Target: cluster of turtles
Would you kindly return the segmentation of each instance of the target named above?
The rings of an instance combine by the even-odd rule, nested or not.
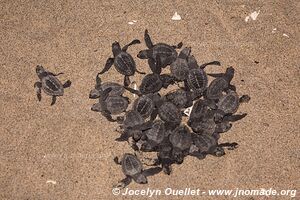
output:
[[[236,87],[230,83],[234,76],[234,67],[228,67],[224,73],[210,74],[205,72],[205,67],[209,65],[221,66],[219,62],[215,61],[199,65],[192,54],[190,47],[185,47],[178,54],[176,50],[182,48],[182,43],[173,46],[163,43],[153,44],[147,30],[144,35],[145,42],[148,49],[140,51],[136,57],[147,60],[151,73],[147,74],[137,69],[134,59],[127,51],[129,46],[141,43],[136,39],[123,47],[117,42],[112,43],[113,57],[108,58],[103,70],[97,74],[95,87],[90,91],[89,98],[99,100],[92,106],[91,110],[99,112],[109,121],[118,123],[120,135],[115,141],[127,141],[135,153],[125,153],[121,159],[117,158],[113,159],[117,164],[121,164],[123,172],[126,177],[118,183],[118,187],[124,187],[129,184],[131,180],[141,184],[147,183],[147,177],[158,173],[162,171],[166,174],[171,174],[171,165],[183,163],[185,156],[193,156],[199,159],[203,159],[208,155],[221,156],[225,155],[225,148],[231,150],[237,148],[238,143],[219,143],[220,134],[228,131],[232,127],[232,123],[244,118],[247,114],[236,114],[240,104],[251,100],[248,95],[239,96],[236,91]],[[41,88],[48,94],[53,96],[52,104],[56,103],[54,97],[63,95],[63,89],[71,85],[71,81],[61,84],[55,76],[58,75],[48,72],[38,65],[37,73],[41,81],[34,84],[40,101]],[[124,82],[121,84],[113,82],[102,82],[101,77],[114,65],[118,72],[124,76]],[[141,152],[157,152],[151,164],[142,163]],[[145,75],[138,87],[133,89],[130,78],[136,73]],[[126,92],[138,96],[131,105],[129,98],[125,96]],[[165,90],[170,86],[177,86],[173,91]],[[144,170],[143,164],[152,167]],[[170,73],[163,73],[168,66]],[[209,83],[208,76],[214,79]]]

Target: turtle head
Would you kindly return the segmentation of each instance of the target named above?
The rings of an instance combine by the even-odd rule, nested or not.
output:
[[[36,70],[36,72],[39,78],[41,79],[46,76],[47,76],[47,72],[46,71],[41,65],[37,65]]]
[[[186,48],[182,49],[178,56],[180,58],[185,59],[189,57],[191,52],[191,47],[184,47]]]
[[[140,184],[146,184],[148,182],[147,179],[147,178],[144,174],[140,173],[138,174],[133,177],[136,182]]]
[[[150,50],[143,50],[138,53],[137,57],[141,59],[147,59],[151,57],[151,53]]]
[[[93,89],[90,91],[89,98],[91,99],[95,99],[100,97],[101,95],[99,91],[100,90],[94,89]]]

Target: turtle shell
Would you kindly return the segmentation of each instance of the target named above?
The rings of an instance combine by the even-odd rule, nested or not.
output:
[[[109,92],[109,96],[118,96],[122,95],[125,91],[124,87],[117,83],[113,82],[106,82],[102,84],[101,87],[101,88],[103,91],[109,88],[113,89]]]
[[[199,100],[195,102],[192,108],[189,119],[188,123],[190,123],[195,120],[201,119],[205,114],[208,110],[208,106],[206,105],[205,104],[203,100],[201,99],[199,99]]]
[[[188,92],[185,91],[181,89],[179,89],[174,91],[167,93],[166,95],[166,99],[171,102],[178,108],[186,108],[192,106],[192,101],[191,97]]]
[[[145,131],[145,133],[147,137],[147,139],[153,141],[158,144],[160,143],[164,140],[165,136],[165,127],[163,122],[159,120],[157,120],[153,122],[151,129]]]
[[[192,137],[190,132],[187,126],[179,126],[170,134],[169,139],[173,146],[179,148],[180,150],[184,150],[189,149],[192,143]]]
[[[153,100],[146,95],[142,95],[142,96],[135,100],[135,101],[133,105],[133,109],[137,111],[141,114],[143,118],[146,118],[150,116],[154,108],[154,104]]]
[[[189,73],[189,69],[188,64],[186,59],[178,58],[172,63],[171,62],[170,68],[171,74],[179,80],[182,81],[187,79]]]
[[[207,89],[206,93],[206,97],[209,99],[218,99],[222,96],[222,92],[227,88],[229,84],[227,80],[221,77],[219,78],[217,78],[212,81]]]
[[[117,71],[122,74],[126,76],[130,76],[134,75],[134,74],[136,70],[136,66],[135,62],[130,54],[127,54],[129,53],[121,51],[114,59],[114,64]]]
[[[127,111],[126,110],[128,106],[128,99],[124,97],[120,96],[108,96],[105,101],[107,110],[112,114],[119,114],[125,111]]]
[[[203,121],[199,120],[200,121],[192,121],[190,125],[194,132],[198,133],[202,133],[206,134],[211,135],[213,134],[216,128],[216,123],[215,123],[213,118]]]
[[[159,75],[157,74],[149,74],[144,77],[140,86],[139,89],[142,94],[146,94],[153,93],[157,92],[162,88],[163,84],[161,80]]]
[[[180,123],[182,118],[181,112],[173,103],[169,102],[165,102],[159,107],[159,111],[158,112],[161,119],[166,122],[175,123]]]
[[[52,96],[62,96],[64,93],[64,89],[62,83],[54,76],[49,74],[49,75],[46,76],[42,78],[41,83],[42,81],[42,88],[45,93]]]
[[[132,177],[133,176],[138,174],[142,172],[142,164],[140,160],[135,156],[131,154],[126,153],[123,157],[122,160],[121,165],[122,163],[122,170],[124,174]]]
[[[132,127],[143,124],[144,122],[144,120],[140,113],[135,110],[131,110],[129,111],[125,114],[125,118],[123,124],[125,129],[126,128]]]
[[[170,64],[176,60],[178,54],[176,50],[171,46],[167,44],[163,43],[159,43],[153,46],[155,47],[152,48],[153,52],[153,58],[156,58],[158,55],[161,60],[161,63],[164,63],[167,65],[161,67],[164,67]],[[165,62],[166,59],[169,58],[170,60],[170,62],[169,63],[165,63]],[[171,60],[170,58],[168,57],[171,57]]]
[[[189,87],[192,91],[201,93],[202,92],[206,89],[208,82],[207,76],[204,70],[200,68],[190,69],[187,78],[188,85]]]
[[[200,152],[203,153],[208,153],[215,149],[217,145],[217,141],[216,140],[213,136],[205,134],[193,134],[193,140],[194,144],[198,147]]]
[[[238,109],[239,105],[239,98],[237,93],[233,91],[231,91],[225,95],[222,96],[219,101],[217,105],[219,107],[217,108],[223,111],[223,112],[227,114],[231,113],[235,113]]]

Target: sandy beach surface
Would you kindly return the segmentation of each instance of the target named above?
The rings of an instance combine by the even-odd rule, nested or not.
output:
[[[6,200],[27,199],[146,199],[148,195],[112,195],[112,189],[114,184],[124,177],[120,167],[113,162],[113,158],[131,150],[127,144],[113,141],[120,134],[115,132],[116,124],[107,122],[100,114],[90,110],[91,105],[96,101],[88,98],[89,91],[94,87],[96,74],[102,69],[107,58],[112,55],[111,43],[118,40],[123,46],[136,38],[141,40],[142,44],[130,47],[128,51],[134,56],[139,70],[149,72],[148,63],[135,57],[139,51],[146,48],[143,38],[144,30],[148,29],[154,43],[165,42],[174,45],[182,41],[185,46],[191,46],[194,55],[200,63],[218,60],[222,63],[221,67],[208,67],[206,72],[224,72],[227,66],[232,66],[237,70],[233,81],[239,94],[250,94],[251,102],[240,105],[239,112],[249,114],[243,120],[236,122],[231,130],[222,136],[221,141],[238,142],[240,147],[233,151],[226,151],[226,155],[220,158],[209,156],[202,161],[188,156],[182,165],[175,165],[170,176],[161,173],[148,179],[148,185],[129,184],[128,188],[134,191],[147,190],[160,190],[162,195],[153,195],[152,199],[233,199],[232,195],[209,196],[207,191],[221,189],[256,189],[297,190],[300,185],[300,153],[299,140],[300,102],[299,43],[300,37],[299,26],[300,4],[296,1],[242,1],[238,0],[194,1],[57,1],[5,1],[0,1],[0,37],[1,41],[0,56],[0,79],[1,83],[0,94],[0,199]],[[38,79],[34,70],[38,63],[54,73],[65,72],[58,77],[63,81],[70,79],[73,85],[65,91],[64,97],[59,97],[54,106],[50,106],[51,98],[43,93],[41,102],[38,102],[33,85]],[[183,190],[188,188],[207,192],[200,195],[188,195],[170,196],[163,193],[167,188]],[[112,69],[104,76],[103,81],[113,80],[122,83],[122,76]],[[238,196],[238,199],[268,199],[264,196]],[[278,195],[270,199],[290,199],[291,195],[284,196]],[[175,11],[181,16],[181,20],[172,20]],[[142,77],[138,75],[131,79],[139,83]]]

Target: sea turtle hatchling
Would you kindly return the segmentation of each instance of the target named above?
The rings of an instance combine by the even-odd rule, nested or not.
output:
[[[159,117],[164,121],[171,124],[180,124],[180,123],[182,119],[182,114],[179,108],[176,107],[173,103],[169,102],[163,102],[161,106],[159,106],[158,111]]]
[[[142,117],[146,119],[147,118],[151,115],[155,107],[155,104],[152,98],[151,99],[151,95],[142,95],[134,101],[133,106],[133,110],[135,110],[139,112],[142,116]]]
[[[175,46],[167,45],[169,44],[161,43],[153,44],[150,37],[148,33],[148,31],[146,28],[145,32],[144,37],[146,45],[148,49],[140,51],[137,56],[138,58],[143,59],[147,59],[152,58],[156,60],[157,63],[159,57],[161,65],[156,67],[155,69],[150,66],[151,70],[155,73],[159,72],[161,70],[160,67],[164,68],[165,67],[170,64],[176,60],[178,54],[176,51],[177,48],[181,48],[182,46],[182,42]]]
[[[124,87],[121,85],[117,83],[113,82],[106,82],[102,83],[102,81],[100,77],[99,76],[99,72],[96,77],[96,81],[95,88],[90,91],[89,98],[94,99],[99,98],[100,96],[101,91],[103,91],[109,88],[111,88],[111,91],[109,92],[109,96],[121,96],[125,91]]]
[[[35,82],[34,87],[35,88],[38,100],[41,101],[41,93],[42,89],[45,93],[46,94],[52,96],[52,101],[51,105],[54,105],[58,96],[63,96],[64,92],[64,88],[67,88],[71,86],[71,81],[69,80],[62,84],[56,76],[57,76],[64,73],[55,74],[46,70],[40,65],[39,64],[36,68],[36,72],[40,80],[40,81]]]
[[[145,142],[142,143],[141,147],[141,151],[153,151],[165,138],[165,126],[163,121],[159,120],[155,120],[153,123],[151,128],[149,129],[144,131],[146,137]]]
[[[196,96],[201,96],[206,89],[208,84],[208,79],[205,71],[204,70],[205,67],[209,65],[213,65],[220,66],[220,62],[218,61],[214,61],[206,63],[203,64],[199,66],[194,56],[189,56],[188,58],[188,62],[189,70],[186,78],[186,82],[185,84],[188,90],[189,90],[193,91]]]
[[[104,69],[98,74],[102,74],[106,72],[111,68],[113,64],[118,72],[125,76],[124,79],[124,85],[128,87],[130,83],[129,76],[133,76],[136,72],[142,74],[146,74],[142,72],[141,72],[136,69],[136,64],[133,58],[130,54],[126,52],[129,46],[140,43],[140,41],[136,39],[133,41],[121,48],[119,42],[114,42],[112,45],[113,58],[108,58],[108,61],[107,59]]]
[[[147,177],[150,176],[154,175],[160,172],[162,168],[158,167],[154,167],[149,169],[144,170],[141,162],[137,157],[136,155],[125,153],[122,158],[120,162],[117,156],[114,159],[115,163],[118,164],[122,165],[122,170],[126,178],[120,181],[119,182],[115,187],[117,188],[121,188],[121,189],[129,185],[132,180],[133,179],[136,183],[141,184],[145,184],[148,182]]]
[[[224,116],[227,121],[236,121],[241,119],[246,116],[245,114],[239,115],[232,115],[237,111],[240,104],[240,103],[244,103],[249,101],[250,100],[250,96],[246,95],[244,95],[240,97],[238,95],[235,91],[229,90],[226,94],[221,97],[216,105],[217,107],[217,109],[215,113],[215,121],[220,121],[224,120]]]
[[[162,87],[166,88],[170,85],[175,83],[173,77],[167,74],[161,74],[161,75],[154,73],[150,74],[147,74],[142,80],[142,82],[139,87],[139,90],[135,90],[135,89],[129,87],[125,87],[128,91],[139,96],[143,95],[144,94],[149,94],[158,92]]]
[[[209,154],[219,157],[225,155],[225,151],[224,151],[223,147],[226,147],[231,150],[236,149],[238,144],[234,142],[235,143],[226,143],[218,144],[218,140],[214,137],[210,135],[206,134],[192,134],[193,144],[190,149],[189,154],[189,155],[194,156],[200,159],[204,159],[208,153]]]
[[[170,69],[171,73],[177,80],[182,81],[186,80],[187,77],[189,72],[188,59],[189,56],[191,52],[191,48],[190,47],[186,47],[182,49],[175,61],[170,64]]]
[[[166,100],[167,101],[172,102],[176,107],[180,109],[185,108],[187,108],[193,105],[193,101],[194,95],[190,91],[186,91],[182,89],[178,89],[174,91],[172,91],[167,93],[164,97]]]
[[[236,90],[235,86],[230,84],[230,83],[234,76],[234,68],[232,67],[228,67],[230,68],[227,68],[225,73],[215,74],[207,74],[214,77],[216,77],[217,78],[213,80],[208,87],[205,94],[205,98],[213,100],[217,100],[222,96],[222,92],[223,92],[230,89],[231,90],[235,91]]]
[[[173,146],[172,156],[178,164],[182,163],[184,158],[188,153],[189,150],[192,143],[192,136],[190,131],[188,127],[184,125],[180,125],[182,126],[179,126],[170,134],[169,139],[171,143]]]

